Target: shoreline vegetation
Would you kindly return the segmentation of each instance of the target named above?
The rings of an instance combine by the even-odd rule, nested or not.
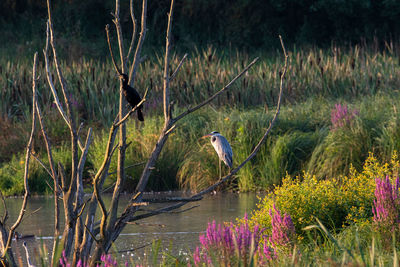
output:
[[[327,49],[295,49],[289,52],[289,66],[281,114],[265,146],[257,157],[250,162],[225,189],[244,191],[267,190],[280,183],[285,174],[296,175],[305,170],[323,179],[349,173],[350,163],[359,171],[369,152],[374,152],[381,160],[389,160],[400,143],[399,118],[397,109],[399,105],[398,92],[400,85],[400,64],[398,57],[399,45],[389,44],[384,50],[377,50],[373,46],[344,48],[334,47]],[[239,162],[252,148],[266,120],[270,119],[274,107],[281,64],[281,55],[262,56],[259,64],[228,92],[214,101],[208,111],[199,111],[189,120],[183,120],[182,128],[172,135],[161,156],[153,173],[159,182],[150,182],[148,190],[172,190],[181,188],[197,191],[212,183],[217,175],[217,159],[209,143],[198,139],[201,135],[216,129],[225,135],[231,143],[234,153],[234,161]],[[31,65],[29,61],[8,61],[3,59],[0,70],[0,85],[3,89],[0,93],[1,130],[0,187],[4,195],[18,195],[23,191],[21,162],[30,122],[31,96],[30,79]],[[116,113],[118,79],[112,71],[111,62],[82,58],[71,64],[64,63],[66,79],[71,82],[71,100],[78,113],[85,121],[85,127],[94,127],[95,140],[88,157],[88,166],[85,170],[86,183],[90,191],[90,181],[95,169],[99,166],[106,136],[105,128],[109,126]],[[241,68],[248,63],[249,55],[243,52],[231,52],[210,47],[192,53],[171,85],[171,92],[176,100],[176,112],[185,109],[189,103],[198,103],[220,88]],[[155,55],[146,59],[140,66],[135,86],[141,92],[149,88],[148,101],[143,109],[148,120],[141,126],[131,119],[128,123],[128,138],[132,143],[127,151],[127,165],[137,165],[127,170],[127,174],[131,177],[126,184],[126,188],[134,185],[141,170],[141,162],[149,153],[156,136],[151,134],[159,131],[157,121],[161,119],[161,111],[156,108],[162,97],[162,55]],[[46,86],[43,66],[39,66],[38,94],[43,111],[50,122],[48,133],[55,147],[54,158],[69,167],[70,153],[66,153],[69,141],[64,139],[65,126],[59,118]],[[50,192],[46,180],[51,183],[48,176],[37,162],[33,161],[29,180],[32,194],[45,194]],[[34,145],[36,155],[46,162],[40,138]],[[171,60],[172,70],[179,62],[179,56],[174,55]],[[115,160],[109,170],[115,169]],[[114,183],[112,176],[108,184]],[[229,108],[219,108],[225,104]]]

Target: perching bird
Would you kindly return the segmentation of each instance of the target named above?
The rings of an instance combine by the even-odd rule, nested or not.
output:
[[[202,137],[203,138],[211,136],[211,142],[214,148],[217,153],[219,158],[219,163],[220,177],[221,179],[221,160],[230,168],[232,168],[233,156],[232,148],[226,138],[216,131],[214,131]]]
[[[122,80],[122,85],[123,93],[127,101],[131,106],[132,108],[136,106],[142,99],[137,91],[132,87],[128,85],[129,80],[128,76],[125,74],[121,73],[120,76],[121,82]],[[140,121],[144,121],[144,119],[142,111],[142,105],[141,105],[137,107],[137,112],[138,120]]]

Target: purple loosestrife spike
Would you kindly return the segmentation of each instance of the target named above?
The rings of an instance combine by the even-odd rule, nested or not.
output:
[[[294,240],[295,234],[295,228],[290,216],[286,214],[282,216],[280,212],[274,204],[273,206],[274,210],[274,214],[271,209],[269,212],[271,219],[272,234],[269,238],[270,243],[276,248],[278,247],[289,248]]]
[[[336,104],[335,103],[335,107],[331,112],[331,117],[332,129],[342,128],[343,127],[347,125],[350,125],[355,117],[359,115],[359,112],[356,110],[350,111],[348,107],[346,105]]]
[[[382,224],[384,226],[391,226],[392,231],[400,221],[399,218],[399,178],[397,177],[393,185],[392,185],[388,176],[385,177],[387,178],[383,179],[376,178],[375,183],[376,181],[375,197],[373,211],[374,216],[373,221],[378,225]]]
[[[200,266],[204,264],[213,266],[212,259],[216,258],[220,263],[227,264],[237,257],[236,251],[238,251],[241,258],[241,260],[247,260],[253,257],[250,253],[258,253],[260,240],[263,236],[264,229],[260,229],[260,226],[255,226],[253,230],[250,227],[248,223],[247,215],[244,216],[244,223],[235,226],[233,223],[227,224],[216,224],[216,222],[209,223],[205,234],[201,234],[199,238],[201,246],[196,248],[193,254],[193,259],[195,266]],[[266,251],[271,251],[267,249]]]
[[[197,266],[199,266],[200,262],[201,262],[200,249],[199,247],[196,247],[195,252],[193,254],[194,265]]]

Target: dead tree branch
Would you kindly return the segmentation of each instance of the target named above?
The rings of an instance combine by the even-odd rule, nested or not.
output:
[[[230,88],[231,85],[244,74],[257,62],[259,58],[257,57],[241,72],[219,91],[201,103],[194,107],[188,109],[177,116],[173,119],[173,123],[175,123],[187,115],[195,111],[208,104],[217,97],[225,91]]]
[[[129,82],[130,80],[129,86],[133,86],[134,81],[136,74],[137,69],[141,60],[141,52],[142,48],[145,38],[147,30],[146,26],[147,14],[147,0],[143,0],[142,3],[141,25],[141,30],[138,42],[136,48],[134,57],[133,62],[129,71]]]
[[[130,0],[130,13],[133,26],[132,32],[131,41],[126,59],[128,62],[131,53],[134,46],[134,44],[136,36],[136,20],[134,14],[133,4],[133,0]]]
[[[35,103],[37,103],[37,87],[36,83],[37,79],[36,71],[38,54],[37,51],[34,55],[34,59],[32,76],[32,126],[30,136],[27,144],[25,160],[24,177],[23,176],[24,184],[24,189],[25,191],[20,211],[18,217],[15,222],[10,228],[8,232],[8,235],[6,244],[2,251],[1,259],[3,259],[7,256],[11,262],[14,267],[15,261],[12,252],[10,252],[12,239],[15,231],[22,221],[25,214],[28,198],[30,193],[29,188],[28,180],[29,174],[29,168],[30,160],[32,149],[32,144],[35,130],[36,126],[36,112]],[[7,217],[6,214],[2,222],[4,223]]]
[[[186,59],[188,54],[186,52],[183,57],[175,70],[171,76],[169,77],[169,81],[173,80],[174,78],[177,74],[183,64]]]

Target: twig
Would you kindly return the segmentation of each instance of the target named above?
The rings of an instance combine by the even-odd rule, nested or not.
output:
[[[169,77],[169,81],[171,81],[177,74],[179,70],[183,64],[185,59],[186,59],[188,54],[186,52],[185,54],[181,60],[173,74]]]
[[[136,36],[136,20],[134,15],[133,0],[130,0],[130,13],[133,26],[132,33],[131,41],[126,59],[128,61],[132,50],[133,48]]]
[[[50,171],[43,162],[39,159],[35,153],[31,153],[31,154],[34,158],[34,160],[35,158],[37,162],[38,160],[38,162],[50,176],[53,180],[54,178],[51,172]]]
[[[183,202],[185,203],[180,203],[164,208],[155,210],[147,211],[147,213],[141,214],[133,217],[129,220],[130,222],[143,219],[157,215],[165,213],[172,214],[178,214],[195,208],[201,206],[199,205],[193,206],[183,210],[179,211],[172,211],[184,205],[189,202]]]
[[[116,71],[120,76],[122,73],[119,69],[117,65],[113,54],[111,45],[110,41],[109,30],[109,25],[107,24],[105,29],[106,31],[107,40],[110,53],[113,64]]]
[[[4,196],[0,190],[0,195],[2,202],[4,210],[3,218],[1,222],[4,226],[8,218],[8,211]]]
[[[30,193],[29,188],[28,182],[29,170],[30,158],[32,149],[32,145],[36,124],[36,110],[35,105],[37,102],[37,91],[36,80],[37,82],[36,74],[37,60],[38,54],[37,51],[34,55],[34,59],[32,75],[33,76],[32,81],[32,126],[30,136],[27,144],[26,151],[25,161],[24,178],[23,176],[24,184],[24,189],[25,191],[23,200],[18,217],[14,223],[10,228],[8,234],[7,242],[4,247],[1,257],[3,258],[6,257],[11,246],[12,238],[15,230],[21,223],[25,213],[28,199]]]
[[[85,223],[84,225],[87,231],[95,242],[98,243],[99,242],[94,235],[87,226]]]
[[[142,3],[141,25],[141,30],[138,42],[136,48],[134,57],[133,62],[129,71],[129,78],[130,84],[132,87],[135,77],[137,68],[140,62],[140,55],[145,38],[147,29],[146,27],[147,11],[147,0],[143,0]]]
[[[183,112],[179,115],[176,118],[172,119],[174,123],[181,119],[187,115],[199,109],[209,103],[225,91],[238,79],[245,73],[257,62],[259,58],[257,57],[240,73],[235,77],[224,87],[219,91],[210,97],[206,100],[196,106],[192,108],[190,108]]]
[[[78,143],[79,147],[83,153],[84,148],[82,142],[80,138],[80,132],[82,128],[83,124],[83,121],[79,126],[77,132]]]
[[[170,109],[170,98],[169,85],[170,79],[168,75],[169,75],[169,64],[170,58],[169,53],[170,55],[171,41],[171,34],[172,28],[173,14],[174,0],[171,0],[170,10],[168,14],[168,20],[166,36],[165,56],[164,60],[163,81],[163,105],[164,119],[166,123],[171,119],[172,113],[171,115],[169,111]]]
[[[159,227],[163,228],[167,226],[163,224],[157,224],[145,223],[131,222],[126,223],[131,225],[146,226],[150,226]]]
[[[192,202],[199,201],[203,199],[203,197],[199,196],[201,197],[195,198],[191,197],[187,198],[176,197],[166,198],[158,198],[160,199],[154,198],[148,198],[150,199],[143,198],[142,202],[143,201],[151,203],[159,203],[176,202]]]
[[[40,207],[36,209],[25,216],[24,217],[22,221],[26,220],[27,219],[34,214],[38,212],[43,208],[41,207]]]
[[[66,115],[60,102],[54,85],[50,71],[49,61],[48,56],[48,50],[50,39],[49,34],[50,36],[50,26],[49,22],[47,22],[47,26],[46,35],[47,35],[46,40],[46,45],[44,50],[43,51],[44,56],[45,60],[45,65],[48,83],[49,85],[54,98],[54,102],[56,105],[62,117],[67,124],[70,129],[71,127],[70,123]]]

